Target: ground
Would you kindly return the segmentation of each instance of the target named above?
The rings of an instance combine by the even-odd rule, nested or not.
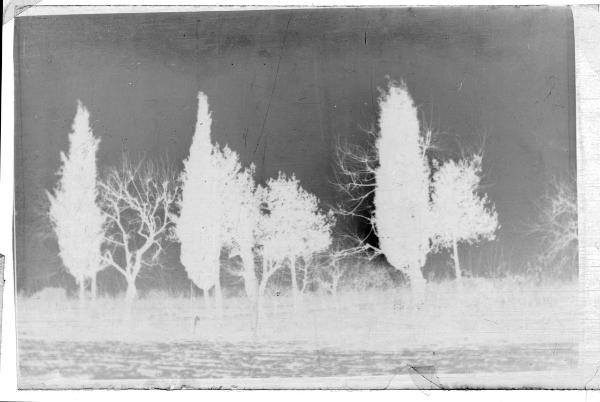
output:
[[[286,295],[270,297],[266,302],[265,314],[255,332],[252,328],[254,314],[245,297],[226,298],[223,319],[217,320],[213,306],[205,306],[203,300],[169,296],[158,293],[139,299],[128,309],[122,298],[103,298],[85,301],[47,296],[19,298],[17,306],[20,362],[20,380],[31,381],[47,378],[105,380],[115,379],[248,378],[291,377],[372,376],[407,373],[414,367],[445,373],[563,370],[576,366],[579,321],[576,283],[533,285],[514,279],[493,280],[467,279],[461,293],[454,282],[430,283],[423,305],[411,309],[408,288],[356,292],[343,292],[336,297],[329,295],[306,295],[299,309],[294,310],[291,298]]]

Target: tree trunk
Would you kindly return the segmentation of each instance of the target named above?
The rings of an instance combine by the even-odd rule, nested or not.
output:
[[[268,268],[272,262],[268,261],[263,261],[262,264],[262,271],[261,280],[259,285],[258,294],[260,298],[264,297],[266,290],[267,284],[270,277],[268,272],[270,271],[266,268]]]
[[[303,266],[303,279],[302,286],[300,292],[301,295],[304,295],[306,292],[309,280],[308,279],[308,264],[305,262]]]
[[[79,281],[79,299],[82,303],[83,302],[85,295],[85,277],[81,277]]]
[[[254,264],[254,256],[251,249],[247,247],[243,247],[240,253],[242,260],[243,268],[244,288],[247,296],[252,304],[254,302],[257,296],[258,286],[258,282],[256,276]]]
[[[457,242],[455,237],[453,237],[453,256],[455,268],[455,273],[457,284],[457,290],[459,295],[463,295],[463,282],[462,277],[463,279],[462,271],[460,265],[459,259]]]
[[[256,316],[255,320],[257,328],[260,322],[260,321],[264,314],[264,301],[266,290],[267,285],[269,278],[267,271],[267,267],[269,266],[270,262],[263,259],[262,264],[262,270],[261,279],[258,288],[257,297],[255,306],[257,307],[255,312]]]
[[[339,283],[341,276],[336,275],[332,275],[332,283],[331,287],[332,295],[335,297],[337,297]]]
[[[424,303],[425,295],[425,290],[426,282],[421,271],[421,268],[416,264],[417,269],[412,269],[409,273],[409,278],[411,290],[411,301],[413,306],[417,307]]]
[[[132,303],[135,299],[137,295],[137,291],[135,283],[135,278],[127,278],[127,286],[125,298],[128,303]]]
[[[256,276],[253,272],[245,272],[243,278],[244,276],[244,288],[247,296],[252,303],[256,299],[258,291],[258,284]]]
[[[299,303],[298,286],[296,274],[296,267],[298,260],[298,258],[290,258],[290,268],[291,272],[292,290],[293,305],[295,313],[298,313]]]
[[[97,273],[93,273],[95,274],[92,274],[90,282],[91,290],[91,296],[92,300],[95,300],[97,297]]]
[[[255,334],[257,332],[260,325],[260,323],[264,316],[264,297],[260,294],[257,298],[255,306],[255,313],[254,326],[255,328],[254,330]]]
[[[203,297],[204,307],[207,312],[209,311],[210,304],[209,295],[209,291],[207,288],[203,288],[202,291]]]
[[[257,328],[260,322],[260,321],[264,315],[264,303],[266,288],[266,283],[268,280],[268,278],[263,278],[260,283],[256,303],[256,310],[255,312],[256,316],[255,320]]]
[[[223,317],[223,299],[222,290],[220,282],[220,275],[217,275],[217,278],[214,287],[214,294],[216,311],[218,319],[221,320]]]

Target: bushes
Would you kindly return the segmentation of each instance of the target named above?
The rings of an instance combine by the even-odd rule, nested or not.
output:
[[[367,259],[359,258],[348,259],[338,262],[334,262],[318,267],[317,269],[315,290],[332,294],[337,294],[338,292],[353,291],[364,292],[370,290],[386,290],[395,287],[396,283],[390,273],[390,267],[385,265],[376,263]]]
[[[378,289],[383,290],[393,288],[394,284],[388,268],[380,264],[359,263],[350,266],[341,282],[341,289],[345,290],[364,291]]]
[[[61,287],[47,287],[35,293],[31,297],[32,299],[37,300],[43,301],[47,303],[54,304],[64,302],[68,299],[67,291]]]

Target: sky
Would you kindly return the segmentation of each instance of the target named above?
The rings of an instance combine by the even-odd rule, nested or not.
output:
[[[533,241],[519,228],[536,214],[536,204],[550,178],[574,173],[575,108],[572,19],[569,9],[541,7],[451,8],[341,9],[49,16],[17,17],[15,26],[16,116],[15,188],[17,277],[19,289],[30,289],[51,281],[60,265],[54,243],[40,235],[39,218],[46,192],[56,184],[61,151],[67,151],[69,132],[79,99],[90,110],[93,132],[100,138],[99,169],[118,164],[125,152],[133,158],[167,158],[179,167],[188,154],[195,123],[197,93],[202,90],[208,97],[213,116],[212,139],[239,152],[243,164],[256,164],[258,180],[262,182],[282,171],[296,174],[303,186],[329,206],[341,200],[332,183],[335,148],[340,141],[365,145],[369,138],[364,132],[376,123],[378,90],[390,79],[404,80],[420,111],[421,125],[432,127],[444,142],[470,148],[485,139],[484,168],[487,194],[496,205],[505,240],[523,256]]]

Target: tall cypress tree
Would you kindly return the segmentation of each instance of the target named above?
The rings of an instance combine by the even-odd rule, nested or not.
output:
[[[98,195],[97,182],[97,152],[100,140],[94,136],[89,124],[89,112],[79,101],[77,111],[72,127],[72,131],[69,135],[69,149],[67,153],[61,153],[61,166],[58,172],[59,180],[53,192],[47,192],[50,203],[48,214],[58,240],[59,252],[60,257],[65,267],[75,278],[79,287],[80,298],[83,299],[85,290],[85,281],[90,278],[92,297],[96,296],[96,274],[102,268],[101,257],[101,248],[104,237],[103,232],[104,216],[97,202]]]

